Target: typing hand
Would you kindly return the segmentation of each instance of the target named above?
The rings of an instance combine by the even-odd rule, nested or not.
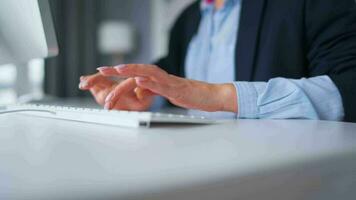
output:
[[[237,112],[237,108],[236,91],[233,84],[211,84],[199,81],[190,80],[171,75],[158,67],[153,65],[128,64],[126,65],[122,65],[115,67],[104,67],[98,68],[99,72],[104,76],[115,76],[128,78],[138,86],[151,92],[162,96],[168,99],[172,103],[178,106],[190,109],[195,109],[207,111],[224,111]]]
[[[142,111],[146,110],[152,105],[153,99],[154,94],[148,90],[142,89],[137,86],[136,81],[132,78],[130,78],[120,82],[112,80],[109,78],[99,73],[95,74],[81,77],[79,87],[82,90],[89,90],[92,94],[97,102],[99,104],[103,106],[107,109],[128,110]]]

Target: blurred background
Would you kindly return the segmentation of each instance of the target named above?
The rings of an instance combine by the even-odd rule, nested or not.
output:
[[[21,63],[27,67],[18,67],[20,64],[0,66],[0,104],[6,104],[18,102],[26,102],[31,100],[58,99],[67,99],[89,97],[89,94],[78,90],[79,77],[84,74],[90,74],[95,73],[98,66],[113,65],[123,63],[151,63],[166,53],[168,36],[169,31],[176,18],[184,8],[195,0],[49,0],[51,7],[59,44],[60,54],[54,58],[33,60],[28,63]]]

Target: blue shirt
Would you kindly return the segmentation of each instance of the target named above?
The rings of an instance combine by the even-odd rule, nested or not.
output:
[[[202,0],[201,7],[202,17],[197,34],[193,38],[188,48],[185,64],[186,78],[214,83],[233,83],[237,92],[238,111],[237,116],[240,118],[271,118],[275,119],[282,118],[301,118],[331,120],[343,120],[344,113],[341,96],[337,88],[328,76],[321,76],[310,78],[296,79],[276,78],[272,79],[267,82],[239,82],[234,80],[235,74],[235,52],[241,7],[241,0],[225,0],[224,6],[220,10],[215,10],[213,0]]]

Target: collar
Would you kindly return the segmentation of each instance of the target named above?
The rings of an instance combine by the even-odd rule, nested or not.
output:
[[[205,11],[206,10],[214,7],[214,4],[215,0],[201,0],[201,6],[200,6],[202,11]],[[224,9],[226,7],[233,5],[238,1],[236,0],[225,0],[224,5],[222,9]]]

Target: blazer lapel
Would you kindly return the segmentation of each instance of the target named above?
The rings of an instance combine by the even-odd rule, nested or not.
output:
[[[260,25],[263,15],[265,0],[243,0],[242,5],[240,18],[240,22],[236,47],[235,64],[236,62],[235,75],[237,81],[252,81],[252,77],[253,73],[256,56],[256,50],[257,48],[260,29]]]

